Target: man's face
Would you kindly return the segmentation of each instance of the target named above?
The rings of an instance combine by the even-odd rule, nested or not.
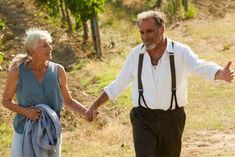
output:
[[[150,19],[147,19],[140,21],[139,25],[139,29],[142,41],[144,44],[147,50],[151,50],[155,48],[160,42],[161,41],[163,36],[164,30],[163,26],[160,27],[155,24],[155,20],[152,18],[148,18]]]

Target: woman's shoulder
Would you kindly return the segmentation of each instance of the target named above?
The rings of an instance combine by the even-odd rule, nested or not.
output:
[[[58,69],[59,70],[60,70],[64,69],[63,65],[60,64],[52,61],[49,62],[50,66],[51,66]]]
[[[19,66],[13,66],[8,70],[7,74],[8,72],[8,78],[10,77],[13,78],[11,77],[18,78],[19,74]]]

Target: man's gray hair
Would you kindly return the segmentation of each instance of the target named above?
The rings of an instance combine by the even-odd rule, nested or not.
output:
[[[27,30],[26,31],[26,37],[24,43],[26,51],[27,50],[31,49],[32,47],[33,49],[36,48],[37,44],[38,41],[42,39],[44,39],[48,41],[48,42],[52,42],[52,38],[50,33],[48,31],[39,29],[37,28],[31,28]]]
[[[161,13],[157,11],[149,10],[151,11],[146,11],[138,14],[137,16],[138,20],[138,26],[140,22],[147,19],[153,18],[155,21],[156,25],[161,26],[163,26],[165,23],[165,18],[164,14]]]

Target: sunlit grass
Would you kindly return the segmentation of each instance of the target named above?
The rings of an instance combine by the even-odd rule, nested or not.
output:
[[[2,123],[0,125],[0,140],[1,138],[0,147],[0,156],[9,156],[11,142],[12,140],[12,130],[11,126],[8,125],[10,124]]]

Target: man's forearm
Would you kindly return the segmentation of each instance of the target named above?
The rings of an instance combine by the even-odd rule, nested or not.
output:
[[[222,75],[221,77],[222,71],[221,69],[217,71],[215,75],[215,80],[223,80]]]
[[[99,97],[95,100],[92,106],[92,108],[97,109],[103,104],[109,100],[109,98],[106,92],[104,90]]]

